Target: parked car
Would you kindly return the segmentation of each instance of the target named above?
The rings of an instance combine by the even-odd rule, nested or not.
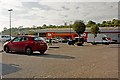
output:
[[[74,37],[73,41],[72,39],[69,39],[68,44],[69,45],[74,45],[77,41],[78,43],[79,37]],[[82,37],[80,37],[80,41],[82,45],[84,42],[84,38]]]
[[[46,39],[46,42],[49,43],[49,39]]]
[[[105,34],[97,34],[97,38],[96,36],[94,40],[94,35],[92,34],[88,34],[87,43],[96,44],[104,44],[108,45],[113,42],[111,39],[112,38],[108,38]],[[94,43],[94,41],[95,41],[95,42]]]
[[[62,39],[61,42],[63,43],[67,43],[68,41],[68,39]]]
[[[41,54],[45,54],[44,53],[47,49],[47,45],[45,40],[41,37],[33,36],[18,36],[20,37],[15,37],[15,38],[3,44],[3,48],[6,53],[9,53],[10,51],[21,52],[25,52],[27,54],[32,54],[34,50],[35,51],[39,51]]]
[[[58,43],[60,41],[56,38],[51,38],[52,43]],[[50,39],[46,39],[46,42],[49,43],[50,41]]]
[[[1,41],[5,42],[11,40],[9,39],[13,39],[13,37],[9,35],[0,35],[0,41]]]
[[[52,43],[58,43],[60,41],[56,38],[52,38]]]

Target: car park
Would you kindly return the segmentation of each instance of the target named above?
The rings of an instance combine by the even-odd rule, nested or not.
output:
[[[20,36],[16,37],[13,39],[3,44],[3,50],[7,53],[9,53],[11,51],[19,52],[23,52],[27,54],[32,54],[34,50],[35,51],[39,51],[41,54],[45,54],[43,53],[47,50],[47,46],[46,42],[42,37],[32,36],[26,35],[28,36]]]

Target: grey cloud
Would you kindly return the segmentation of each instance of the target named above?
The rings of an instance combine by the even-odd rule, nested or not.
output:
[[[28,19],[33,20],[38,18],[38,16],[24,16],[24,18],[30,20]]]
[[[30,9],[34,8],[38,8],[42,10],[51,10],[53,8],[50,8],[50,7],[46,5],[42,5],[37,2],[22,2],[22,5],[26,8]]]
[[[76,7],[76,9],[79,9],[81,7]]]
[[[60,7],[65,10],[69,10],[71,9],[64,6]]]
[[[15,14],[14,17],[16,18],[23,19],[21,18],[28,19],[29,20],[30,18],[30,20],[40,18],[41,19],[45,19],[45,17],[41,15],[38,16],[38,14],[37,16],[35,12],[35,14],[27,15],[26,14],[30,14],[28,13],[34,9],[32,8],[38,8],[39,10],[43,10],[48,11],[49,10],[53,10],[53,9],[46,5],[42,5],[37,2],[22,2],[23,7],[19,8],[22,10],[15,10],[14,13]],[[25,14],[25,17],[24,15]],[[22,16],[21,17],[21,15],[22,15]]]
[[[59,16],[62,17],[66,18],[69,17],[67,14],[63,14],[59,13]]]

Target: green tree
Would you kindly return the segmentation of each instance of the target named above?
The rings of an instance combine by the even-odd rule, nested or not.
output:
[[[29,31],[29,35],[34,35],[34,31],[30,30]]]
[[[42,29],[42,27],[40,26],[38,26],[37,29]]]
[[[101,24],[99,23],[98,22],[96,26],[99,26],[100,28]]]
[[[90,26],[96,25],[96,23],[90,20],[91,21],[87,21],[89,22],[85,25],[88,27],[92,27]]]
[[[97,35],[100,31],[99,32],[99,27],[95,25],[93,25],[90,30],[90,31],[94,36],[94,42],[95,44],[95,39],[97,36]]]
[[[42,27],[43,29],[47,28],[47,25],[45,24],[44,23]]]
[[[80,20],[76,20],[78,21],[75,21],[73,25],[71,26],[73,26],[73,30],[78,34],[79,38],[78,42],[80,42],[80,38],[81,34],[85,31],[86,27],[86,25]]]
[[[105,27],[106,25],[106,21],[102,21],[101,27]]]
[[[111,21],[107,21],[106,23],[106,27],[112,27],[112,22]]]
[[[34,24],[32,28],[34,31],[36,28],[36,26]]]
[[[102,24],[105,24],[106,22],[107,21],[103,21]]]
[[[115,26],[120,26],[120,20],[113,19],[112,21],[112,25]]]
[[[19,32],[19,35],[21,35],[21,32],[23,28],[23,26],[19,26],[18,28]]]
[[[4,31],[8,30],[6,29],[8,28],[4,27]]]

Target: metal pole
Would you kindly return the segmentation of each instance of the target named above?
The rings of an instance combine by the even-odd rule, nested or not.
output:
[[[10,41],[11,39],[11,10],[10,12]]]
[[[9,10],[8,10],[10,13],[10,41],[11,39],[11,34],[12,36],[11,32],[11,11],[14,11],[11,9]]]

